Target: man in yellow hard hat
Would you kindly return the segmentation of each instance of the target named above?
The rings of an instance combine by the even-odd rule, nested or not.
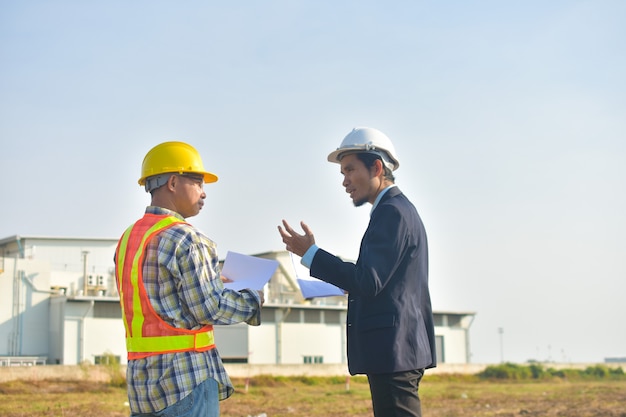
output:
[[[177,415],[211,417],[219,416],[219,401],[228,398],[234,390],[215,346],[212,325],[246,322],[251,325],[260,325],[260,310],[265,298],[262,291],[247,290],[237,291],[223,288],[215,243],[184,219],[199,214],[206,197],[202,184],[217,181],[217,176],[205,170],[199,154],[191,145],[181,142],[165,142],[154,147],[145,156],[139,182],[151,195],[151,204],[146,209],[144,216],[127,229],[119,241],[116,251],[116,277],[125,328],[128,356],[127,381],[131,415],[152,416]]]
[[[436,352],[433,318],[428,283],[428,248],[425,228],[414,206],[396,186],[393,172],[400,166],[391,140],[379,130],[367,127],[360,127],[352,130],[343,140],[339,148],[328,155],[328,161],[340,164],[344,187],[356,207],[371,203],[370,222],[361,242],[359,257],[355,263],[346,262],[318,247],[311,229],[301,222],[304,234],[297,233],[285,220],[278,228],[286,249],[302,257],[302,264],[310,268],[311,275],[340,287],[348,294],[347,331],[348,366],[350,374],[367,374],[375,417],[421,417],[421,405],[418,393],[419,385],[425,370],[436,366]]]

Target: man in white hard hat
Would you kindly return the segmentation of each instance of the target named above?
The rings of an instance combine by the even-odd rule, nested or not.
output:
[[[146,208],[144,216],[127,229],[118,243],[115,256],[117,282],[126,333],[126,343],[128,354],[127,381],[131,416],[162,416],[219,417],[219,401],[228,398],[234,391],[214,342],[213,325],[245,322],[251,325],[259,325],[264,295],[262,291],[248,290],[237,291],[225,289],[221,279],[215,243],[185,220],[190,217],[197,215],[203,207],[206,196],[203,186],[218,180],[217,176],[205,170],[198,151],[187,143],[174,141],[162,143],[152,148],[144,157],[140,182],[151,195],[151,204]]]
[[[426,233],[422,222],[414,206],[396,186],[393,171],[400,166],[393,145],[387,136],[374,128],[360,127],[352,130],[344,139],[339,148],[329,154],[328,161],[340,164],[344,187],[356,207],[368,203],[372,205],[370,222],[361,242],[359,257],[356,263],[347,262],[317,247],[312,230],[302,221],[303,234],[297,233],[284,219],[278,229],[287,250],[302,257],[302,264],[309,268],[311,275],[342,288],[348,295],[347,336],[349,373],[354,374],[367,374],[375,417],[404,416],[421,416],[421,408],[418,392],[419,385],[425,370],[436,366],[434,327],[428,283],[428,250]]]

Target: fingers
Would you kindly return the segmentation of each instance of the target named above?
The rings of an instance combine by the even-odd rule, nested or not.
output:
[[[284,220],[282,220],[283,227],[278,226],[278,230],[286,247],[286,250],[295,254],[301,257],[315,242],[315,240],[311,229],[305,223],[301,221],[300,224],[304,232],[302,235],[298,233]]]
[[[290,237],[300,237],[309,235],[313,235],[313,234],[310,228],[302,221],[301,220],[300,224],[304,232],[304,236],[298,233],[284,220],[282,220],[286,233],[284,232],[280,226],[278,226],[279,230],[279,231],[284,238],[287,234]]]
[[[279,225],[278,228],[279,233],[283,239],[283,240],[292,236],[288,233],[288,229],[291,229],[288,224],[285,220],[282,220],[283,226],[284,224],[285,229]]]
[[[312,236],[313,234],[311,229],[302,221],[300,223],[303,230],[304,231],[306,236]]]
[[[293,229],[287,222],[288,221],[282,220],[282,222],[287,233],[292,236],[297,235],[297,234]]]
[[[288,240],[300,237],[302,235],[300,235],[284,220],[282,220],[285,229],[283,230],[282,226],[277,226],[284,243],[287,243]]]

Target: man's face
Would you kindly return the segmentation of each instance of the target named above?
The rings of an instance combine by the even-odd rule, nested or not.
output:
[[[373,204],[375,200],[380,183],[379,179],[373,175],[373,170],[369,170],[361,160],[354,154],[347,154],[340,160],[341,169],[341,173],[344,177],[343,184],[347,193],[349,193],[355,207],[360,206],[367,202]]]
[[[206,195],[203,189],[204,182],[202,177],[200,176],[176,175],[175,189],[176,203],[177,211],[185,218],[191,217],[197,215],[203,207]]]

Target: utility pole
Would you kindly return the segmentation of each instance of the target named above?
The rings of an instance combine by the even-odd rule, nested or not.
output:
[[[503,342],[503,335],[504,331],[502,327],[499,327],[498,329],[500,344],[500,362],[503,363],[504,363],[504,359]]]
[[[84,282],[83,289],[83,296],[87,296],[88,289],[87,268],[87,257],[89,253],[89,251],[82,251],[83,261],[83,278]]]

